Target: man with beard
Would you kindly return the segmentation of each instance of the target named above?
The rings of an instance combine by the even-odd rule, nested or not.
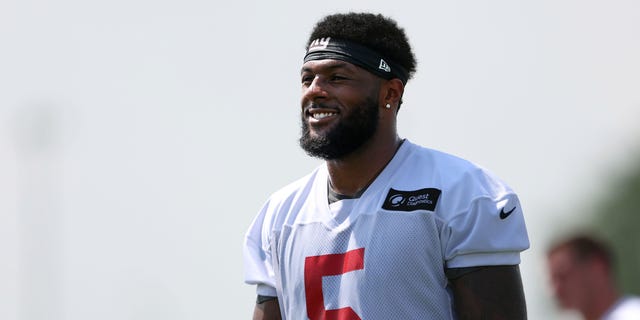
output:
[[[301,73],[302,94],[301,101],[302,128],[301,147],[311,156],[323,158],[325,162],[308,175],[273,194],[262,208],[247,232],[244,249],[245,282],[256,285],[258,297],[253,319],[355,320],[360,319],[526,319],[526,308],[519,270],[520,254],[529,244],[520,203],[513,190],[486,170],[460,158],[416,145],[397,136],[396,119],[406,84],[415,71],[416,62],[404,31],[392,19],[368,13],[348,13],[327,16],[316,25],[309,39]]]

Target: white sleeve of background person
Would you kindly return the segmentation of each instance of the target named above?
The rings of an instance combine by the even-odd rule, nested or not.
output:
[[[520,252],[530,247],[521,205],[517,196],[508,186],[488,172],[480,167],[465,174],[450,191],[448,195],[443,195],[442,205],[447,207],[448,215],[444,226],[442,238],[443,242],[443,251],[448,268],[494,265],[515,265],[520,263]]]

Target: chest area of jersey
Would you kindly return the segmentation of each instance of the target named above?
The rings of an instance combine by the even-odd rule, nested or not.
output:
[[[342,224],[340,228],[330,228],[319,222],[288,226],[282,229],[281,233],[274,238],[277,242],[274,247],[281,273],[290,285],[304,283],[305,272],[318,272],[329,276],[351,274],[347,276],[356,280],[365,278],[369,281],[388,279],[391,273],[402,282],[405,277],[409,280],[420,270],[442,270],[444,264],[438,223],[433,218],[429,212],[411,213],[384,212],[373,215],[361,215],[352,223]]]
[[[284,304],[291,309],[306,308],[310,315],[319,310],[337,310],[348,305],[359,315],[375,311],[379,315],[384,313],[385,306],[405,305],[411,302],[424,306],[425,301],[444,301],[446,296],[444,289],[446,282],[443,269],[442,251],[438,224],[428,212],[412,213],[383,212],[375,215],[361,215],[355,222],[341,228],[331,229],[322,223],[301,224],[283,228],[274,247],[277,258],[276,267],[283,296],[290,298]],[[304,307],[296,305],[293,301],[304,301]],[[387,292],[396,292],[390,298]]]

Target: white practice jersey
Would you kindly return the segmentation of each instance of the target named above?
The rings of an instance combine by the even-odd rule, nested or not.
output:
[[[290,320],[307,319],[315,320],[398,319],[455,319],[445,269],[452,268],[493,265],[515,265],[520,263],[520,252],[530,247],[521,206],[515,192],[490,173],[468,161],[405,141],[392,160],[359,198],[328,203],[328,171],[323,164],[309,175],[274,193],[261,210],[246,235],[244,253],[246,283],[257,285],[258,295],[277,296],[283,317]]]

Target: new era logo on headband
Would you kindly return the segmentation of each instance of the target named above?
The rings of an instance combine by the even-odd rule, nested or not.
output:
[[[307,52],[313,52],[311,51],[326,49],[328,45],[331,38],[327,37],[328,38],[320,38],[312,41],[309,46]]]
[[[379,69],[383,70],[387,72],[391,72],[391,69],[389,65],[382,59],[380,59]]]

